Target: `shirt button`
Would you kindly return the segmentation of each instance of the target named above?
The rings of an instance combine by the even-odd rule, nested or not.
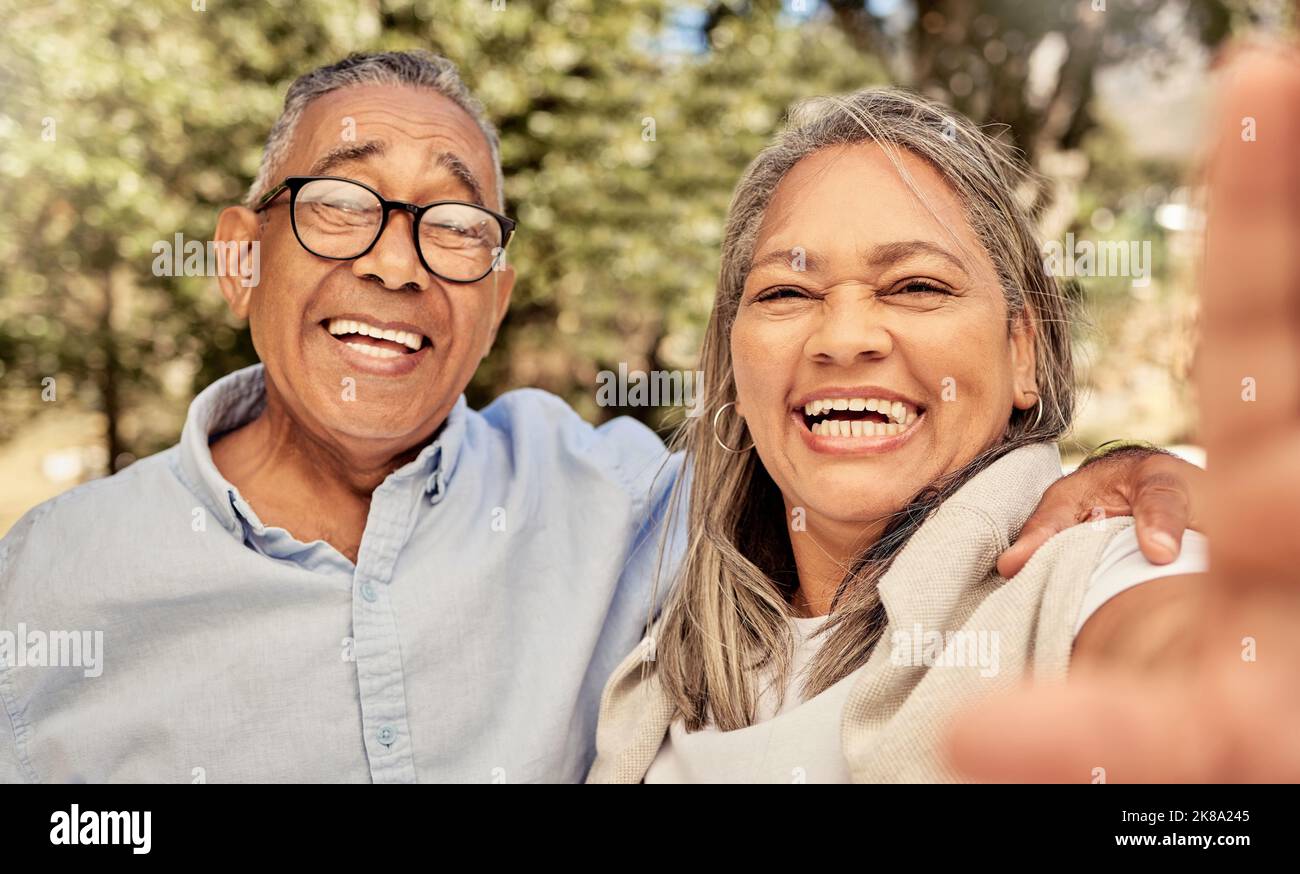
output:
[[[378,739],[381,744],[389,747],[396,739],[396,731],[390,726],[385,725],[380,728],[377,734]]]
[[[368,602],[374,602],[377,598],[377,593],[373,585],[369,582],[364,582],[361,588],[362,597]]]

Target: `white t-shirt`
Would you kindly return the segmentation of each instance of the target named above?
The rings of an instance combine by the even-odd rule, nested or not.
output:
[[[857,674],[851,674],[806,702],[801,695],[803,675],[821,641],[811,639],[828,617],[792,618],[795,641],[790,677],[783,703],[777,707],[775,690],[766,686],[759,695],[755,724],[726,733],[710,727],[688,734],[680,720],[674,721],[644,779],[646,783],[847,783],[851,778],[841,749],[840,716]],[[1207,569],[1207,541],[1203,535],[1192,531],[1185,532],[1179,557],[1168,565],[1153,565],[1141,554],[1134,527],[1129,527],[1110,540],[1089,582],[1075,626],[1076,637],[1089,617],[1110,599],[1133,586],[1166,576],[1202,573]]]

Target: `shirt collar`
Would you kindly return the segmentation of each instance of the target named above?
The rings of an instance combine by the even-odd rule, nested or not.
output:
[[[224,376],[205,388],[190,405],[178,448],[181,473],[187,484],[229,531],[236,532],[241,528],[241,517],[257,531],[263,527],[237,489],[222,476],[212,460],[210,442],[216,437],[251,422],[265,408],[266,398],[263,364],[256,364]],[[410,462],[389,475],[389,480],[424,477],[423,492],[433,504],[441,500],[452,478],[464,438],[469,413],[466,399],[462,393],[434,439]]]

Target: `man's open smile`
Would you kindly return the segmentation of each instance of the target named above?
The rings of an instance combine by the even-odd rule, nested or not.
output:
[[[325,319],[319,325],[341,348],[344,355],[365,370],[385,375],[400,375],[411,372],[433,347],[431,339],[417,328],[407,323],[387,322],[360,314],[346,314]]]

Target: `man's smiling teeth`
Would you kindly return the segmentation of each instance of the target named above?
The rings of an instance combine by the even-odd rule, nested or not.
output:
[[[423,345],[425,339],[423,335],[401,330],[378,328],[357,320],[335,318],[329,320],[326,327],[329,333],[336,336],[356,334],[401,344],[417,352]],[[386,358],[397,357],[403,354],[395,350],[358,343],[343,342],[351,348],[374,357]]]

